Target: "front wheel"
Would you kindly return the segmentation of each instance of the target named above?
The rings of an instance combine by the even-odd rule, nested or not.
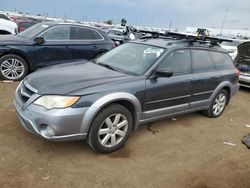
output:
[[[10,55],[6,55],[0,58],[0,77],[4,78],[3,79],[16,81],[17,80],[21,80],[26,76],[28,72],[28,68],[27,64],[25,60],[19,56],[12,54],[8,54]]]
[[[94,150],[98,152],[105,153],[109,153],[121,148],[128,138],[129,135],[132,129],[132,123],[133,123],[131,114],[130,113],[127,108],[118,104],[112,104],[105,108],[100,112],[98,114],[94,119],[91,125],[90,132],[89,130],[88,137],[88,143],[91,147]]]
[[[206,112],[207,115],[212,118],[216,118],[220,116],[223,112],[226,106],[228,99],[228,94],[226,90],[222,89],[216,96],[213,101],[210,105],[209,109]]]

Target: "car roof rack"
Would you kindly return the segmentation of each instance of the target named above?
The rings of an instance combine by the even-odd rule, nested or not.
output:
[[[138,32],[145,35],[146,34],[150,34],[142,37],[141,38],[141,39],[158,38],[169,39],[182,40],[182,42],[188,42],[192,45],[195,41],[196,42],[203,44],[208,44],[212,46],[216,46],[225,41],[228,42],[232,42],[233,40],[221,38],[213,37],[208,36],[204,35],[204,32],[198,32],[198,34],[197,35],[188,33],[182,34],[184,33],[180,33],[167,31],[165,33],[155,32],[157,31],[152,31],[138,30]]]

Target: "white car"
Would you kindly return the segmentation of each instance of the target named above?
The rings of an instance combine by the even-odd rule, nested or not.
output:
[[[234,60],[235,60],[236,57],[238,53],[237,46],[238,46],[245,41],[241,40],[243,41],[239,40],[234,40],[231,42],[227,42],[225,41],[221,43],[221,47],[227,50],[233,61]]]
[[[17,24],[11,21],[3,19],[0,18],[0,35],[5,34],[17,34],[18,28]]]

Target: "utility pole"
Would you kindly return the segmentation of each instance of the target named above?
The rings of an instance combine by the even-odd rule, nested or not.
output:
[[[220,36],[222,36],[222,31],[224,26],[225,20],[226,22],[226,17],[229,10],[230,9],[226,9],[225,12],[224,18],[222,24],[220,32]]]

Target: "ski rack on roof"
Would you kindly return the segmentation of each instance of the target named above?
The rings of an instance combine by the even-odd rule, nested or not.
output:
[[[209,44],[213,46],[215,46],[225,41],[228,42],[232,42],[233,40],[221,38],[207,36],[202,34],[203,33],[199,33],[196,35],[188,33],[183,34],[183,33],[172,32],[168,31],[165,33],[161,33],[153,31],[150,31],[138,30],[138,32],[145,36],[142,36],[141,39],[154,38],[161,38],[170,39],[183,40],[191,43],[196,42]],[[150,35],[147,35],[148,34]]]

